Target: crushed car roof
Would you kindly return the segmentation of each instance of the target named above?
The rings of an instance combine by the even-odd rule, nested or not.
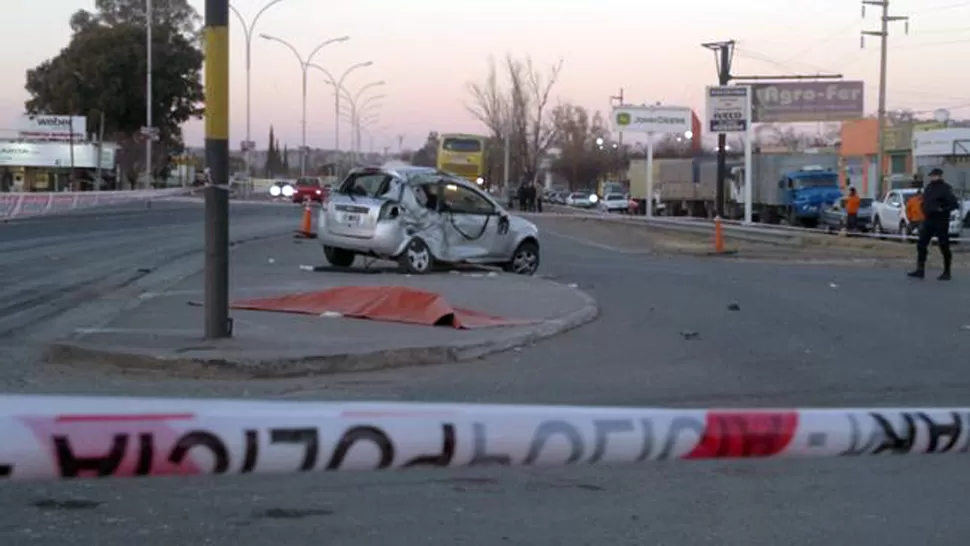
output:
[[[410,182],[414,177],[422,175],[439,176],[457,184],[478,189],[474,184],[454,174],[439,170],[433,167],[407,166],[390,167],[384,166],[376,167],[363,167],[352,170],[352,173],[386,173]]]

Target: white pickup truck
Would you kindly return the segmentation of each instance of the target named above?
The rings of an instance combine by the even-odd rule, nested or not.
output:
[[[872,206],[873,224],[873,234],[915,235],[915,230],[906,215],[906,201],[917,193],[917,189],[896,189],[887,193],[883,200],[875,201]],[[952,211],[948,230],[951,237],[959,237],[963,227],[963,220],[960,211]]]

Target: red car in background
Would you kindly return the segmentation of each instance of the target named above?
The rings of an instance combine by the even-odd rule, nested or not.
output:
[[[302,203],[307,200],[314,202],[322,203],[327,200],[329,192],[329,187],[324,184],[322,178],[316,177],[301,177],[296,180],[292,199],[294,203]]]

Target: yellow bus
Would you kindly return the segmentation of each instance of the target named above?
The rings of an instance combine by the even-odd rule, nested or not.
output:
[[[442,171],[448,172],[480,185],[484,184],[485,158],[485,152],[487,137],[468,134],[441,134],[439,138],[439,144],[437,154],[437,168]]]

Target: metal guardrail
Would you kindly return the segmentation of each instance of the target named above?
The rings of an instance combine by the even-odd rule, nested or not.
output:
[[[591,210],[575,209],[569,212],[559,212],[564,206],[552,206],[550,212],[543,215],[557,215],[589,219],[597,218],[612,222],[640,222],[657,228],[689,233],[713,233],[714,221],[706,218],[686,217],[659,217],[647,218],[643,216],[611,214]],[[776,243],[781,242],[800,243],[804,235],[833,235],[838,233],[820,228],[811,228],[774,224],[746,224],[737,220],[722,220],[722,227],[724,234],[741,240],[747,239],[756,242]],[[853,238],[859,238],[894,241],[913,241],[918,237],[911,235],[883,233],[878,234],[870,232],[853,232],[848,235]],[[967,236],[950,237],[951,242],[962,243],[968,240]]]
[[[648,218],[640,216],[601,213],[590,211],[567,212],[551,211],[542,213],[535,213],[534,217],[550,217],[571,218],[617,224],[640,225],[664,231],[713,236],[714,230],[714,223],[710,221],[692,220],[660,217]],[[722,223],[722,230],[724,235],[736,240],[767,244],[794,246],[802,244],[803,239],[802,234],[796,231],[783,231],[762,228],[761,226],[746,226]],[[532,217],[534,213],[518,213]]]
[[[0,193],[0,221],[57,214],[76,210],[158,199],[187,193],[191,189],[175,188],[162,190],[101,191],[93,192],[40,192]]]

